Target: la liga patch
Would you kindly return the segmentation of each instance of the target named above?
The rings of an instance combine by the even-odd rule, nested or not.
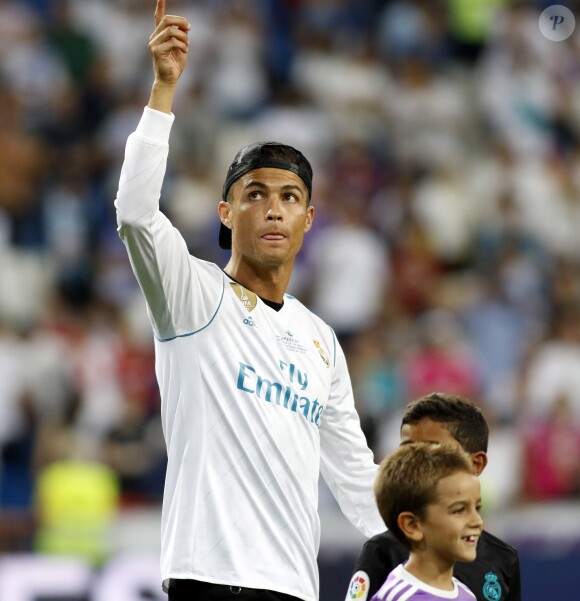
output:
[[[366,601],[368,594],[370,582],[367,573],[363,571],[357,571],[352,577],[349,586],[347,599],[350,599],[354,601]]]

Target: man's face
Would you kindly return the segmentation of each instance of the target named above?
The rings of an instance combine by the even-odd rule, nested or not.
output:
[[[315,211],[308,203],[308,192],[304,183],[299,176],[287,170],[274,168],[259,168],[246,173],[233,183],[229,196],[230,202],[221,202],[219,208],[220,217],[232,230],[232,252],[257,265],[275,267],[293,261],[302,246],[304,235],[311,227]]]

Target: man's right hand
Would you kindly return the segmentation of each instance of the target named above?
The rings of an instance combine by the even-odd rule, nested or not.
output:
[[[183,17],[165,14],[166,0],[157,0],[155,15],[155,31],[150,35],[149,48],[152,56],[155,80],[149,105],[152,108],[166,112],[171,112],[171,107],[176,84],[184,70],[188,59],[188,34],[190,26],[187,20]]]

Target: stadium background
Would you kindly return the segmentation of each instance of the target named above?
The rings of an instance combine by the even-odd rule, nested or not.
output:
[[[397,443],[399,416],[407,400],[435,389],[463,394],[480,404],[492,424],[490,464],[482,478],[487,528],[521,549],[524,601],[576,598],[580,535],[580,39],[577,30],[563,42],[547,41],[538,26],[541,11],[552,2],[497,0],[168,0],[168,12],[186,15],[192,24],[190,62],[178,94],[169,168],[161,204],[197,255],[224,265],[226,256],[217,247],[216,207],[226,167],[237,148],[255,139],[277,139],[300,147],[314,164],[314,203],[319,214],[296,269],[290,290],[334,326],[345,346],[363,427],[378,459]],[[143,304],[116,229],[113,205],[126,137],[134,129],[146,100],[152,76],[147,46],[155,0],[0,0],[0,599],[15,601],[75,601],[163,599],[157,587],[157,536],[164,463],[150,333]],[[340,514],[322,483],[321,601],[341,600],[362,540]]]

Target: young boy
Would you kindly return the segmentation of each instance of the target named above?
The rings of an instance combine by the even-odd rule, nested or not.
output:
[[[489,433],[487,422],[480,409],[468,400],[458,396],[439,393],[432,393],[409,404],[402,418],[401,433],[401,445],[413,442],[448,442],[461,447],[470,455],[475,474],[479,476],[487,465],[487,449]],[[472,562],[459,562],[455,565],[454,576],[466,585],[475,595],[478,601],[521,601],[521,584],[518,552],[511,546],[484,530],[477,545],[477,558]],[[408,558],[408,549],[399,540],[388,530],[369,539],[365,544],[355,565],[345,601],[367,601],[379,588],[393,569]]]
[[[483,522],[480,513],[480,486],[468,455],[455,444],[411,443],[400,447],[382,462],[374,487],[378,508],[388,528],[410,551],[409,559],[394,569],[376,594],[372,596],[372,601],[390,601],[394,599],[409,601],[435,601],[443,599],[461,601],[475,601],[475,595],[452,575],[455,561],[473,561],[476,556],[476,547],[483,528]]]

